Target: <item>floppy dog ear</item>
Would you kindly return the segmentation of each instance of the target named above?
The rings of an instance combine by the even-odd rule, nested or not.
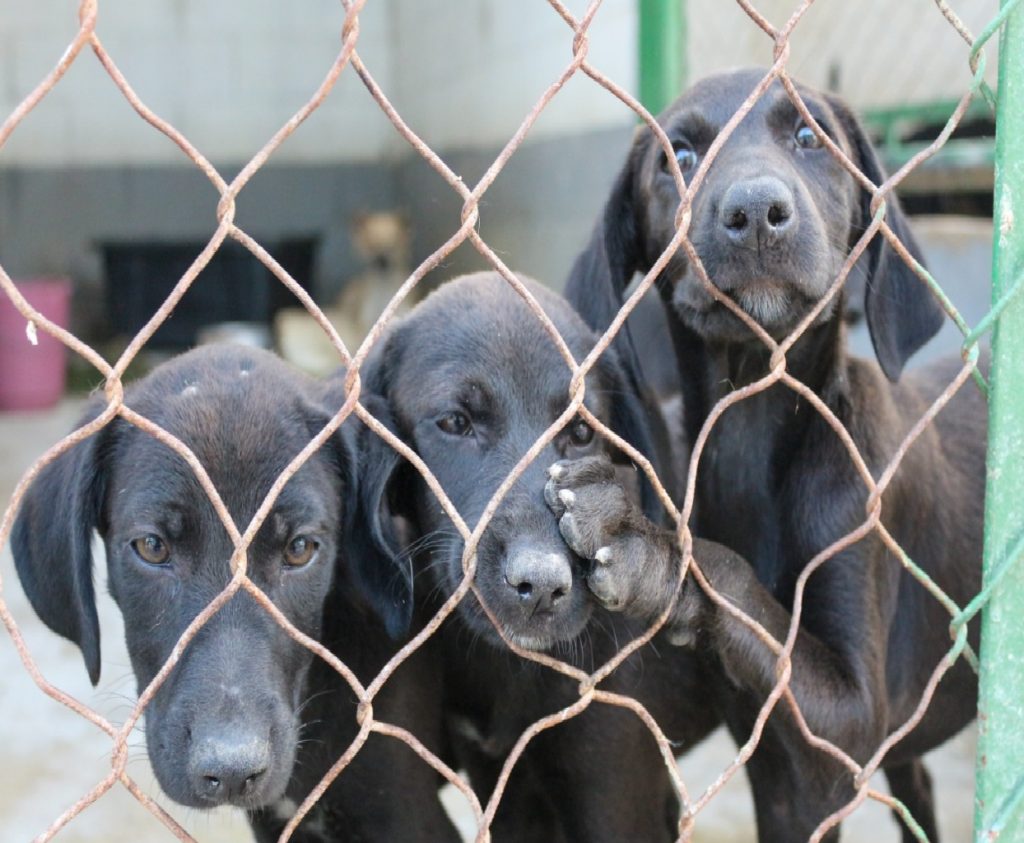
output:
[[[646,141],[646,135],[641,131],[637,135],[625,165],[617,176],[601,217],[596,224],[587,247],[577,258],[571,270],[564,293],[566,298],[592,329],[600,332],[605,330],[614,318],[622,303],[625,290],[642,261],[637,214],[638,208],[634,189],[636,172]]]
[[[869,245],[866,254],[865,312],[872,343],[882,370],[892,382],[898,379],[907,360],[939,331],[944,320],[943,311],[927,286],[900,257],[881,234],[876,234]],[[860,123],[847,106],[831,96],[828,101],[841,122],[853,149],[853,159],[863,173],[877,186],[884,182],[886,175],[875,150]],[[924,266],[923,254],[913,235],[896,197],[891,193],[887,199],[886,222],[914,258]],[[870,195],[862,190],[861,203],[861,224],[865,228],[871,220]],[[854,242],[860,233],[855,231],[853,235]]]
[[[650,460],[662,483],[670,493],[674,492],[675,478],[670,452],[668,432],[660,413],[651,399],[644,400],[633,375],[621,362],[611,347],[602,355],[601,364],[610,381],[610,427],[616,434],[629,443]],[[662,515],[661,503],[645,473],[641,472],[640,492],[643,511],[648,518],[660,522]]]
[[[12,531],[12,548],[17,574],[35,612],[51,630],[73,642],[81,649],[91,683],[96,686],[100,675],[99,627],[93,582],[91,543],[93,530],[100,526],[106,481],[102,455],[111,430],[109,425],[63,453],[42,469],[27,491]],[[84,416],[79,426],[95,418],[99,409]]]
[[[404,546],[397,523],[398,517],[393,508],[393,498],[404,461],[398,453],[369,428],[360,425],[359,442],[358,505],[348,531],[348,543],[354,556],[354,568],[361,590],[384,623],[388,633],[394,639],[402,638],[409,630],[413,610],[413,581],[412,560],[403,554]],[[394,432],[388,408],[383,400],[375,396],[367,396],[363,406]]]

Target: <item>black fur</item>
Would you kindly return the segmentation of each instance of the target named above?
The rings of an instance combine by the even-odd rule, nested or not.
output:
[[[695,526],[698,534],[739,553],[750,565],[713,545],[701,545],[696,556],[712,582],[781,640],[787,630],[798,574],[815,555],[865,521],[866,491],[842,442],[815,409],[792,390],[778,384],[729,408],[711,431],[698,472]],[[825,293],[870,220],[870,196],[801,125],[795,108],[777,82],[745,118],[714,160],[694,201],[690,237],[712,281],[778,340],[787,335]],[[876,535],[869,535],[825,564],[808,582],[791,686],[811,728],[863,762],[908,717],[949,644],[947,613],[906,573]],[[943,316],[933,296],[878,234],[848,280],[851,289],[865,288],[865,311],[879,365],[850,357],[845,350],[842,300],[830,303],[787,354],[787,372],[813,390],[848,429],[874,477],[879,477],[904,436],[957,370],[956,360],[898,379],[908,358],[937,331]],[[902,547],[962,606],[979,588],[986,406],[969,383],[908,453],[883,499],[883,521]],[[594,327],[602,328],[614,311],[633,272],[646,272],[671,240],[678,197],[660,147],[646,128],[639,132],[587,251],[577,262],[566,295]],[[565,488],[575,491],[574,512],[555,506],[569,544],[589,559],[602,547],[604,602],[641,615],[664,607],[678,564],[674,541],[594,481],[596,468],[583,463],[556,478],[548,497]],[[769,374],[769,352],[743,323],[708,294],[680,249],[659,278],[683,385],[687,435],[692,443],[718,399]],[[819,821],[852,796],[850,776],[829,757],[809,747],[784,709],[774,714],[748,767],[763,843],[805,840]],[[713,650],[720,661],[719,692],[724,717],[738,740],[746,740],[759,707],[774,683],[774,656],[689,584],[680,605],[677,635]],[[892,789],[912,810],[931,840],[937,835],[928,778],[919,756],[954,734],[974,716],[976,677],[962,660],[945,677],[924,720],[884,761]],[[745,70],[701,80],[658,118],[675,147],[692,149],[698,159],[764,73]],[[885,180],[876,155],[853,114],[834,98],[800,89],[817,122],[875,184]],[[896,200],[890,197],[886,220],[913,256],[922,259]]]
[[[92,680],[99,678],[99,633],[92,580],[91,535],[97,529],[105,543],[110,591],[124,616],[127,645],[139,691],[147,687],[190,622],[229,583],[232,543],[190,468],[172,450],[123,420],[117,419],[46,466],[28,491],[12,537],[18,573],[37,613],[53,630],[80,645]],[[292,640],[250,596],[241,590],[200,630],[145,710],[147,748],[161,788],[174,800],[197,809],[229,804],[247,809],[258,840],[276,839],[287,819],[353,739],[357,731],[353,693],[337,673]],[[125,403],[183,441],[203,464],[240,531],[244,529],[281,471],[331,417],[318,388],[264,351],[209,346],[178,357],[129,387]],[[323,642],[367,681],[395,650],[379,620],[367,610],[350,574],[356,465],[349,423],[308,461],[282,491],[248,551],[248,575],[300,631]],[[333,840],[458,840],[437,798],[438,777],[404,745],[375,736],[324,796],[294,839]],[[428,745],[441,752],[440,666],[429,647],[397,674],[376,705],[381,716],[409,727]],[[289,565],[284,556],[301,536],[317,548],[305,565]],[[169,556],[147,560],[132,544],[144,536],[159,539]]]
[[[466,276],[443,286],[394,327],[364,371],[366,387],[381,398],[374,411],[431,469],[471,529],[508,471],[567,407],[570,372],[550,339],[511,287],[495,273]],[[494,841],[570,841],[675,840],[678,807],[655,743],[634,715],[594,705],[582,715],[536,737],[515,769],[493,827]],[[476,584],[507,635],[526,649],[544,650],[592,669],[644,628],[595,608],[587,586],[588,566],[568,551],[542,499],[547,467],[553,459],[591,454],[607,463],[638,506],[656,516],[653,494],[641,495],[637,470],[598,437],[573,442],[571,422],[526,471],[496,512],[478,547]],[[445,627],[447,710],[455,752],[482,798],[489,798],[504,759],[526,727],[578,699],[577,683],[511,654],[470,593]],[[399,620],[408,601],[432,609],[461,582],[463,543],[418,473],[373,434],[365,430],[366,478],[361,483],[365,513],[390,512],[393,530],[378,531],[381,570],[364,578],[379,583],[381,609]],[[655,648],[647,648],[630,658],[602,687],[635,696],[649,707],[671,738],[685,749],[707,734],[717,721],[699,691],[701,674],[695,657],[664,659]],[[644,408],[613,351],[603,356],[587,380],[587,407],[643,453],[652,454]],[[580,360],[596,340],[563,300],[533,282],[526,282]],[[524,591],[521,568],[524,558],[539,582],[556,572],[562,593],[543,599],[539,583]],[[463,413],[472,427],[462,436],[445,431],[452,413]],[[693,704],[680,707],[674,693],[688,687]]]

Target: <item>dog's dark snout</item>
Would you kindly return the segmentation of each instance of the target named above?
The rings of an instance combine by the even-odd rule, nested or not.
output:
[[[194,747],[191,756],[190,770],[195,791],[201,798],[215,804],[230,803],[252,795],[259,787],[269,765],[269,743],[251,734],[236,733],[213,736],[198,741]]]
[[[737,246],[753,248],[774,243],[782,239],[792,230],[795,219],[795,204],[792,192],[781,180],[773,176],[761,176],[734,183],[725,193],[720,210],[720,222],[728,238]]]
[[[565,554],[527,545],[512,549],[508,556],[505,573],[506,584],[516,593],[519,600],[533,611],[549,611],[572,591],[572,573],[569,560]]]

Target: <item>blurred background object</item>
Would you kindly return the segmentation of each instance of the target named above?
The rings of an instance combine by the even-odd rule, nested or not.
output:
[[[354,355],[371,328],[412,271],[409,256],[411,232],[407,221],[399,212],[380,212],[358,213],[351,223],[351,239],[355,252],[365,264],[365,269],[343,282],[341,293],[322,309],[350,354]],[[339,367],[340,357],[327,334],[303,307],[291,307],[277,311],[274,318],[274,333],[279,351],[286,360],[313,374],[324,375]],[[422,288],[418,285],[401,303],[395,312],[398,316],[406,312],[422,296]]]
[[[66,349],[62,343],[26,320],[5,295],[0,295],[0,410],[31,410],[49,407],[57,403],[64,391],[66,371]],[[67,278],[42,278],[14,282],[30,306],[59,327],[67,329],[70,303],[71,285]]]

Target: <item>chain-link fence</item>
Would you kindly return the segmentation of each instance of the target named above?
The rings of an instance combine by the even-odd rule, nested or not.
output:
[[[595,706],[616,706],[641,719],[656,741],[683,809],[678,826],[679,839],[690,839],[702,810],[751,757],[775,708],[784,707],[795,720],[805,741],[850,770],[855,796],[820,824],[811,839],[819,840],[867,800],[875,800],[896,810],[919,841],[926,838],[906,807],[869,784],[890,751],[924,719],[939,682],[960,658],[978,670],[978,657],[967,643],[967,622],[986,605],[1020,553],[1020,545],[989,548],[992,569],[984,590],[967,606],[956,605],[899,546],[885,526],[881,499],[906,453],[960,389],[987,389],[978,367],[978,342],[1013,305],[1020,268],[1004,245],[1006,284],[988,317],[975,328],[965,324],[937,281],[911,255],[886,221],[887,199],[908,173],[940,149],[975,98],[995,106],[982,48],[1020,5],[1009,1],[979,37],[967,30],[948,3],[936,0],[935,13],[962,38],[974,78],[937,138],[879,186],[872,183],[818,124],[789,75],[790,37],[814,3],[804,0],[782,25],[768,20],[746,0],[736,3],[752,25],[774,44],[774,63],[717,136],[689,181],[681,173],[669,138],[647,109],[588,59],[588,29],[601,4],[594,1],[579,18],[557,0],[550,0],[550,9],[564,20],[571,57],[478,182],[470,187],[407,125],[359,53],[359,16],[367,0],[342,0],[340,51],[313,95],[229,182],[178,129],[146,107],[104,47],[99,34],[102,16],[100,0],[82,0],[77,33],[55,67],[2,124],[0,147],[75,64],[95,58],[140,118],[172,141],[218,191],[217,224],[208,242],[166,300],[113,365],[86,344],[33,309],[2,269],[0,285],[26,320],[28,342],[44,330],[88,362],[105,378],[105,405],[98,416],[55,445],[24,475],[3,515],[0,544],[6,544],[26,491],[43,467],[117,418],[155,437],[187,463],[210,500],[234,547],[231,582],[189,624],[174,650],[122,723],[114,723],[50,682],[39,669],[4,601],[0,613],[27,671],[41,691],[110,736],[112,751],[110,773],[56,817],[38,839],[48,840],[112,788],[120,784],[180,840],[192,837],[127,774],[128,736],[201,629],[239,592],[246,592],[297,642],[335,669],[359,699],[356,737],[290,818],[281,838],[288,840],[334,780],[343,774],[373,733],[404,743],[466,796],[478,824],[478,840],[486,840],[511,774],[532,739]],[[561,429],[578,415],[641,467],[674,522],[684,562],[677,583],[691,576],[722,610],[751,631],[776,657],[776,682],[758,712],[752,733],[717,780],[702,793],[690,793],[676,766],[672,744],[652,715],[634,698],[602,689],[601,685],[629,656],[647,645],[668,620],[672,604],[647,632],[622,647],[611,660],[589,673],[552,656],[520,648],[494,623],[513,653],[578,682],[578,700],[525,729],[502,764],[493,793],[478,794],[414,734],[376,717],[374,703],[386,682],[439,628],[463,600],[483,600],[474,582],[477,546],[507,494]],[[247,248],[301,302],[325,332],[348,369],[343,406],[282,473],[248,525],[235,524],[199,458],[179,440],[125,404],[123,381],[127,368],[220,247],[230,239]],[[247,574],[249,548],[284,486],[350,416],[355,416],[416,469],[464,542],[464,580],[434,617],[365,685],[331,650],[299,631]],[[559,350],[573,376],[564,411],[502,482],[477,523],[468,525],[422,459],[366,409],[359,370],[403,299],[459,246],[467,242],[518,292]],[[478,230],[480,202],[550,102],[574,76],[585,76],[636,112],[663,149],[680,196],[674,235],[586,358],[577,362],[549,316]],[[460,226],[408,278],[359,348],[350,352],[308,294],[235,219],[236,197],[295,129],[324,102],[342,73],[355,73],[401,137],[441,176],[463,203]],[[786,387],[820,413],[844,445],[868,496],[863,524],[808,561],[795,585],[788,635],[780,641],[713,588],[693,556],[690,523],[705,443],[726,409],[778,384]],[[767,90],[779,82],[818,140],[871,196],[871,220],[828,290],[791,335],[779,342],[711,281],[689,236],[692,202],[719,150]],[[946,657],[930,668],[930,679],[910,718],[889,733],[866,763],[857,763],[843,748],[811,732],[789,684],[807,581],[821,566],[867,535],[875,535],[950,615],[951,643]],[[849,431],[816,393],[787,371],[787,352],[835,299],[873,238],[884,238],[930,290],[965,336],[962,367],[895,450],[884,471],[874,478]],[[648,459],[607,427],[583,402],[586,376],[614,340],[625,321],[677,252],[684,254],[710,295],[743,322],[771,353],[770,373],[715,403],[694,442],[681,504],[673,500]],[[1023,789],[1012,780],[988,787],[980,838],[992,822],[1007,822]],[[1020,362],[1001,357],[997,349],[994,370],[1008,380],[1020,375]],[[1007,244],[1014,230],[1013,205],[1006,197],[998,223]],[[1019,149],[1004,148],[1007,176],[1020,169]],[[1002,107],[1019,109],[1019,101],[1004,93]],[[986,667],[993,677],[1005,667],[1001,661]]]

